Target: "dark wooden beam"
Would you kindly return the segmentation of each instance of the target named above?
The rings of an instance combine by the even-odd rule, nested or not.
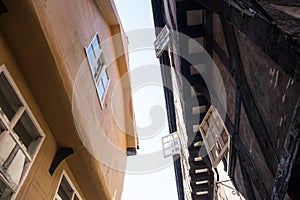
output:
[[[240,92],[238,86],[235,87],[237,87],[236,90],[235,108],[234,123],[234,129],[236,130],[236,134],[238,134],[240,129],[240,120],[241,102],[241,97]],[[236,164],[237,151],[234,147],[231,152],[232,154],[230,161],[230,175],[234,180],[234,172],[235,168],[234,168]],[[237,86],[237,83],[236,84]]]
[[[210,64],[208,63],[212,61],[211,60],[209,56],[208,56],[206,52],[201,52],[197,53],[193,53],[186,55],[186,59],[188,60],[191,65],[204,64]]]
[[[263,3],[271,3],[276,5],[280,5],[295,6],[300,6],[300,4],[299,0],[262,0]]]
[[[197,161],[199,162],[191,162],[190,165],[191,169],[202,169],[207,168],[207,164],[206,163],[202,161]]]
[[[207,53],[211,56],[212,56],[212,48],[213,32],[213,13],[211,11],[207,10],[205,12],[205,25],[206,37],[204,39],[204,47]]]
[[[208,100],[202,95],[199,96],[187,98],[185,101],[186,103],[187,104],[193,107],[196,106],[208,105],[210,104]]]
[[[182,169],[181,163],[180,159],[179,159],[174,156],[173,157],[174,163],[173,161],[174,167],[175,175],[177,190],[178,196],[178,200],[184,200],[184,196],[183,179],[183,175],[182,175],[183,173],[181,169]]]
[[[212,40],[212,43],[213,51],[217,54],[224,66],[231,75],[233,76],[234,72],[234,71],[231,64],[230,64],[228,56],[226,54],[218,44],[215,40]]]
[[[196,86],[201,85],[199,86],[207,87],[205,82],[201,74],[197,74],[193,75],[185,77],[189,82],[190,84],[190,86]]]
[[[300,139],[300,98],[299,96],[293,112],[292,118],[292,122],[289,128],[281,156],[280,155],[279,161],[280,161],[278,165],[277,174],[275,178],[275,183],[272,194],[272,199],[275,200],[279,200],[283,199],[287,191],[288,187],[288,183],[291,175],[293,164],[295,160],[298,151]]]
[[[153,13],[153,16],[155,27],[163,28],[165,24],[165,20],[163,16],[163,8],[162,1],[160,0],[151,0]],[[158,35],[160,33],[161,29],[156,29],[155,32],[156,30],[156,35]]]
[[[166,110],[168,118],[169,132],[171,133],[177,131],[176,118],[174,101],[173,90],[171,73],[170,68],[164,67],[166,66],[170,66],[170,61],[168,56],[168,52],[164,52],[160,58],[161,68],[162,79],[164,87],[165,100],[166,106]]]
[[[175,132],[177,129],[176,118],[174,101],[173,90],[171,74],[170,68],[164,67],[166,66],[170,66],[170,62],[168,54],[168,52],[164,52],[161,56],[160,58],[161,68],[162,79],[164,87],[165,100],[166,110],[168,118],[168,122],[169,130],[170,133]],[[184,196],[182,171],[180,159],[177,158],[179,157],[173,156],[173,160],[175,175],[177,191],[178,196],[178,200],[184,200]],[[161,2],[160,0],[157,1]]]
[[[269,21],[265,18],[259,15],[254,15],[253,17],[248,15],[242,15],[241,11],[234,7],[230,5],[224,0],[195,0],[195,2],[218,14],[230,24],[234,25],[237,29],[246,35],[259,47],[268,55],[273,59],[273,61],[280,65],[281,69],[286,73],[293,78],[299,77],[300,69],[300,60],[295,58],[299,57],[300,53],[300,46],[299,35],[298,39],[289,34],[288,30],[285,30],[273,23]],[[297,81],[300,81],[298,78]]]
[[[201,24],[199,25],[190,26],[178,27],[179,28],[179,32],[184,34],[190,37],[190,38],[194,38],[203,37],[206,35],[206,32],[204,28],[204,25]]]
[[[176,1],[176,5],[177,13],[186,12],[188,10],[194,10],[205,9],[205,7],[199,4],[197,5],[193,4],[195,3],[191,1]]]

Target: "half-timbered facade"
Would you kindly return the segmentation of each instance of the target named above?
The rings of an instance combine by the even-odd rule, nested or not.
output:
[[[300,49],[300,28],[299,2],[291,0],[282,1],[228,0],[196,0],[168,1],[152,0],[153,13],[157,36],[162,32],[161,28],[166,27],[176,36],[171,37],[168,48],[157,46],[162,49],[158,55],[161,64],[170,68],[162,67],[162,75],[165,86],[165,96],[169,121],[170,133],[176,132],[179,127],[176,122],[178,113],[183,116],[188,142],[189,177],[184,177],[185,172],[181,161],[174,156],[174,161],[179,199],[186,199],[184,187],[186,180],[190,181],[192,199],[220,199],[225,198],[234,199],[228,194],[222,193],[220,188],[231,190],[235,197],[250,199],[299,199],[299,193],[296,188],[299,181],[299,157],[298,149],[299,141],[300,99],[299,95]],[[175,78],[179,88],[174,88],[172,70],[181,75]],[[228,181],[221,177],[220,166],[224,166],[222,172],[228,176]],[[174,96],[178,94],[181,103],[179,106]],[[195,41],[205,49],[195,48]],[[223,85],[225,93],[221,93]],[[205,154],[202,147],[205,147]]]

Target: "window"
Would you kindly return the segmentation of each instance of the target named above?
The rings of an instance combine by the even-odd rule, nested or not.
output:
[[[211,106],[205,116],[199,128],[206,148],[211,162],[213,167],[216,167],[222,158],[226,153],[228,151],[229,143],[229,136],[228,131],[225,126],[223,121],[220,116],[217,110],[217,109],[212,106]]]
[[[77,191],[75,190],[73,185],[70,180],[67,176],[65,172],[64,172],[61,179],[59,187],[54,200],[79,200],[81,199]]]
[[[179,154],[180,154],[181,146],[179,137],[176,131],[173,133],[163,137],[162,140],[163,150],[164,156],[165,158],[172,155]]]
[[[107,73],[105,60],[103,50],[100,43],[99,39],[98,34],[96,34],[89,46],[85,49],[89,63],[89,64],[94,81],[100,101],[102,108],[104,100],[109,84],[109,77]]]
[[[20,93],[9,74],[4,65],[0,66],[0,142],[0,200],[5,199],[10,199],[13,194],[16,193],[28,170],[30,164],[33,160],[42,142],[43,136],[41,129],[32,114]]]
[[[154,40],[154,44],[156,52],[156,56],[157,58],[160,57],[160,56],[167,47],[170,41],[170,33],[171,35],[169,28],[168,30],[167,24],[161,31],[158,35],[155,41]]]

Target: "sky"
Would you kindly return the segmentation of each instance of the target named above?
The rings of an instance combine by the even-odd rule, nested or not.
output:
[[[155,37],[153,29],[154,26],[151,7],[151,0],[114,0],[125,31],[129,42],[129,49],[133,50],[129,55],[131,73],[133,96],[133,102],[139,139],[140,149],[137,156],[128,157],[122,199],[123,200],[178,200],[177,195],[174,168],[172,164],[172,158],[163,158],[161,138],[169,133],[165,109],[164,96],[162,87],[159,63],[155,56],[154,48],[139,48],[135,46],[139,38],[141,42],[149,41],[146,46],[153,44]],[[145,34],[140,30],[145,29]]]

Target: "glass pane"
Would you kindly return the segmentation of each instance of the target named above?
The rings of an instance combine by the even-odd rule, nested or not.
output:
[[[223,147],[221,142],[219,141],[217,141],[216,144],[216,149],[219,154],[221,152]]]
[[[0,200],[9,200],[12,194],[12,193],[4,183],[1,179],[0,182]]]
[[[87,50],[87,55],[89,62],[91,70],[93,75],[96,73],[96,61],[93,51],[92,46],[90,46]]]
[[[105,59],[103,51],[102,51],[99,58],[100,61],[102,66],[106,65],[105,64]]]
[[[97,91],[99,96],[101,100],[103,99],[105,90],[101,81],[100,81],[97,87]]]
[[[107,71],[105,70],[102,75],[102,79],[105,90],[106,89],[108,84],[108,78]]]
[[[103,53],[98,57],[96,64],[96,70],[98,75],[100,75],[101,70],[102,72],[103,67],[105,64]]]
[[[219,133],[216,127],[215,126],[210,128],[212,128],[211,134],[212,132],[213,137],[217,139],[219,138]]]
[[[98,58],[100,54],[100,44],[97,36],[93,39],[92,44],[94,52],[96,58]]]
[[[214,145],[215,141],[210,133],[209,135],[208,133],[207,141],[209,148],[208,146],[208,150],[212,150],[211,149]]]
[[[90,60],[91,62],[92,60],[91,64],[93,64],[94,59],[95,61],[95,56],[94,55],[92,46],[90,46],[87,50],[88,57]]]
[[[37,130],[32,121],[26,112],[24,112],[20,119],[14,128],[14,130],[18,136],[20,140],[20,141],[26,146],[27,150],[32,142],[37,140],[40,136]],[[29,153],[33,153],[34,152],[29,152]],[[35,149],[31,150],[33,151]]]
[[[175,146],[179,146],[180,144],[178,140],[175,140],[174,143]]]
[[[222,130],[223,128],[223,123],[222,125],[221,120],[219,117],[216,122],[216,125],[219,130]]]
[[[63,177],[59,188],[58,193],[59,197],[63,200],[71,200],[73,194],[73,190],[70,185],[67,181],[65,177]]]
[[[97,80],[100,74],[100,73],[102,66],[102,65],[99,59],[98,59],[96,63],[96,69],[95,67],[96,73],[94,76],[95,79]]]
[[[172,155],[173,153],[171,148],[167,149],[164,149],[164,156],[166,157]]]
[[[18,108],[22,106],[22,104],[10,84],[2,72],[0,75],[0,114],[6,116],[10,121],[16,112],[17,112]]]
[[[226,129],[224,129],[221,136],[222,136],[222,138],[225,144],[228,140],[228,136],[226,131],[224,130]]]
[[[19,149],[16,153],[15,158],[14,156],[13,160],[9,166],[7,170],[7,174],[8,174],[10,178],[10,182],[11,180],[13,184],[12,185],[18,186],[23,173],[23,171],[26,160],[25,154]],[[15,187],[14,189],[16,189]]]
[[[9,133],[5,133],[7,134],[5,135],[4,136],[0,141],[0,166],[2,166],[9,156],[16,144],[16,143],[12,137]]]
[[[207,123],[205,121],[203,127],[203,128],[205,135],[206,135],[209,128]]]
[[[4,132],[6,130],[7,130],[4,125],[2,121],[0,119],[0,134]]]

